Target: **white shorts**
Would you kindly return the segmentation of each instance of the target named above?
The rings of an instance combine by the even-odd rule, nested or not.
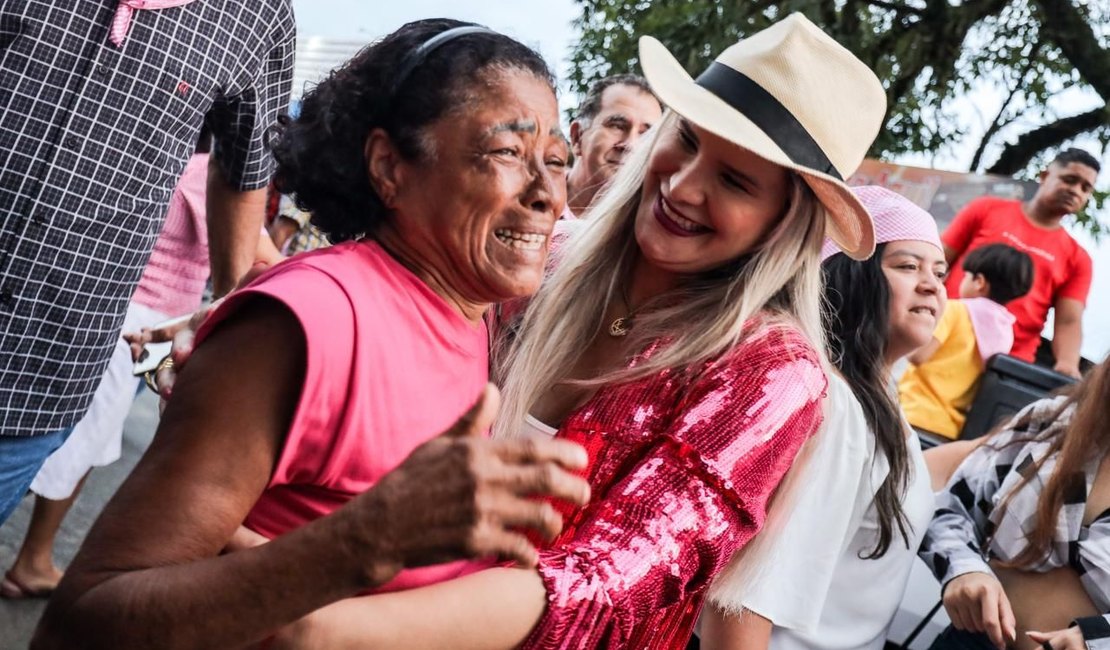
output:
[[[35,494],[51,500],[62,500],[71,496],[82,478],[91,468],[108,465],[120,457],[124,422],[129,412],[141,379],[132,375],[133,366],[129,346],[121,337],[117,341],[105,373],[96,391],[88,412],[77,424],[66,442],[50,455],[32,482],[31,489]],[[131,301],[121,333],[135,332],[167,319],[166,315]]]

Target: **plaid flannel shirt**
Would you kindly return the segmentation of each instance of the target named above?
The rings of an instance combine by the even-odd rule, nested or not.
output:
[[[35,435],[62,429],[78,421],[87,409],[119,333],[129,301],[161,229],[172,191],[192,151],[203,122],[207,119],[218,141],[213,156],[231,186],[242,191],[266,186],[272,167],[264,146],[264,132],[288,105],[296,30],[289,0],[198,0],[179,7],[134,12],[126,40],[119,48],[107,39],[117,0],[6,0],[0,4],[0,435]]]
[[[943,586],[958,576],[972,572],[993,573],[988,563],[992,558],[1010,562],[1027,547],[1026,531],[1035,524],[1037,503],[1045,484],[1055,468],[1055,458],[1048,458],[1028,485],[1013,496],[1004,512],[1000,506],[1018,483],[1033,472],[1035,461],[1047,455],[1052,436],[1070,422],[1074,407],[1069,407],[1054,419],[1065,398],[1055,397],[1037,401],[1015,416],[1010,425],[989,442],[973,451],[955,472],[945,489],[937,494],[937,509],[919,552]],[[1068,484],[1055,530],[1068,532],[1064,539],[1056,538],[1047,557],[1030,570],[1043,571],[1068,565],[1076,571],[1090,599],[1104,615],[1076,619],[1090,650],[1110,649],[1110,512],[1101,514],[1088,526],[1083,525],[1087,499],[1102,457],[1093,453],[1081,473],[1077,473]],[[1014,426],[1027,414],[1031,417],[1027,426]]]

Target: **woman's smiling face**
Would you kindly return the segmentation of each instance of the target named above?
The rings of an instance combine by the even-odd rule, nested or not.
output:
[[[646,261],[671,273],[690,274],[717,268],[755,250],[779,221],[786,211],[789,180],[788,171],[681,118],[667,120],[651,153],[635,223],[636,239]]]
[[[943,252],[934,245],[922,241],[910,240],[900,240],[887,242],[882,252],[881,267],[890,288],[889,330],[887,346],[887,358],[892,360],[900,358],[929,342],[946,305],[947,296],[943,281],[948,269]]]
[[[566,201],[567,142],[561,130],[555,94],[547,83],[526,71],[512,70],[487,72],[473,88],[463,91],[462,104],[424,130],[427,153],[420,161],[399,163],[397,192],[391,204],[395,229],[411,253],[419,258],[422,266],[431,265],[442,283],[449,285],[453,292],[474,303],[491,303],[532,294],[541,282],[550,232]]]

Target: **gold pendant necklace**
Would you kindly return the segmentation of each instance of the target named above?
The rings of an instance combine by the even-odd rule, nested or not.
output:
[[[622,316],[615,319],[609,326],[608,332],[611,337],[622,337],[628,335],[630,323],[629,324],[626,317]]]
[[[611,337],[623,337],[628,334],[632,326],[632,320],[636,310],[632,309],[625,293],[623,285],[620,291],[620,297],[624,307],[627,311],[626,315],[617,318],[609,324],[608,332]]]

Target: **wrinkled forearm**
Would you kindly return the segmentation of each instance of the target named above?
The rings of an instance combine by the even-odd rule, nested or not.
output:
[[[262,640],[282,626],[318,608],[391,578],[397,569],[381,565],[367,572],[359,555],[375,556],[374,545],[342,541],[361,538],[351,517],[337,512],[272,542],[240,552],[173,565],[134,569],[82,566],[80,556],[75,562],[75,572],[55,595],[42,619],[32,646],[35,650],[59,648],[156,648],[160,650],[186,648],[239,647]]]

